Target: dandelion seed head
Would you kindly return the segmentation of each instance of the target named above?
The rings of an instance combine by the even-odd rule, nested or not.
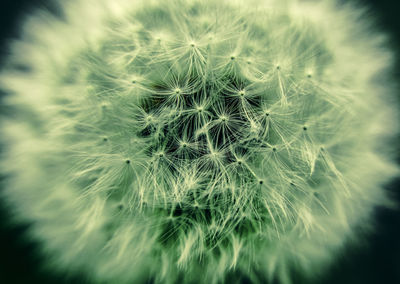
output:
[[[388,154],[379,151],[380,147],[390,148],[388,137],[397,133],[396,114],[385,79],[373,80],[375,75],[387,72],[391,58],[379,34],[370,33],[361,13],[351,6],[334,6],[335,1],[320,1],[311,6],[305,1],[176,1],[74,0],[60,4],[65,13],[63,19],[47,14],[32,16],[21,39],[12,45],[13,52],[0,76],[1,88],[9,93],[2,102],[16,113],[1,124],[2,142],[7,150],[0,164],[1,172],[7,175],[4,197],[12,203],[19,218],[32,222],[31,235],[42,241],[44,254],[52,256],[51,267],[71,271],[84,270],[94,282],[141,283],[150,279],[158,283],[217,283],[225,281],[232,270],[256,282],[277,279],[283,283],[291,283],[291,270],[296,269],[310,277],[334,258],[333,252],[354,236],[354,228],[367,221],[373,207],[387,203],[382,186],[399,172]],[[21,71],[21,64],[30,68]]]

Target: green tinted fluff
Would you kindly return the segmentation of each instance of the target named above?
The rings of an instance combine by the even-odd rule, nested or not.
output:
[[[382,185],[398,171],[385,157],[382,149],[388,149],[385,135],[395,131],[395,113],[386,99],[388,90],[371,77],[389,66],[390,55],[380,48],[381,38],[369,35],[356,20],[360,15],[350,7],[336,8],[330,3],[308,5],[297,1],[205,1],[85,1],[63,2],[66,20],[59,20],[47,14],[31,18],[23,38],[14,45],[14,53],[0,78],[3,88],[11,93],[3,102],[16,113],[2,123],[3,142],[7,149],[0,170],[8,175],[5,197],[12,202],[20,219],[35,222],[30,234],[41,241],[51,268],[74,271],[83,269],[95,283],[140,283],[152,278],[157,283],[214,283],[239,281],[239,276],[258,284],[275,278],[284,283],[291,282],[291,270],[296,269],[308,276],[314,276],[334,255],[334,251],[353,235],[355,226],[365,224],[371,209],[385,201]],[[21,71],[20,65],[28,67],[30,71]]]

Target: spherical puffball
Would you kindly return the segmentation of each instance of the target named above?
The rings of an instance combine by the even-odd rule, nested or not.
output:
[[[12,53],[0,73],[0,86],[7,94],[1,102],[8,111],[2,118],[0,141],[4,148],[0,165],[0,171],[5,177],[3,197],[13,209],[16,222],[31,222],[29,236],[39,241],[49,269],[72,272],[83,271],[95,283],[222,283],[245,277],[255,284],[275,280],[290,284],[293,269],[308,277],[314,276],[334,259],[336,251],[356,236],[357,228],[368,229],[373,208],[388,203],[382,186],[399,172],[392,159],[389,138],[398,131],[396,107],[387,75],[393,57],[385,47],[385,37],[373,31],[361,9],[331,1],[261,0],[244,1],[156,0],[74,0],[59,2],[62,12],[58,17],[45,11],[29,17],[20,39],[11,44]]]

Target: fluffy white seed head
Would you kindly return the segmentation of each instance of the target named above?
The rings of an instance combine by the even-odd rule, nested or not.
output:
[[[383,46],[385,38],[373,33],[359,10],[330,1],[313,2],[301,1],[178,1],[73,0],[60,4],[64,13],[63,19],[45,13],[30,17],[20,40],[12,44],[13,52],[0,76],[1,88],[8,92],[2,103],[15,113],[3,119],[1,126],[2,142],[6,150],[0,165],[1,172],[7,175],[4,197],[12,203],[18,218],[33,222],[30,234],[42,242],[44,254],[51,256],[51,266],[63,270],[85,270],[95,282],[118,283],[138,283],[151,279],[160,283],[220,283],[232,272],[247,277],[255,283],[275,279],[288,283],[293,268],[311,277],[332,260],[335,251],[354,235],[355,228],[366,223],[372,209],[387,202],[382,186],[399,172],[391,159],[388,138],[398,132],[397,117],[385,75],[390,68],[391,54]]]

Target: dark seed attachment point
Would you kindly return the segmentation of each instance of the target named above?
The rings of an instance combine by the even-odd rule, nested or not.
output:
[[[129,159],[125,161],[127,163],[125,164],[130,164],[131,161]]]

